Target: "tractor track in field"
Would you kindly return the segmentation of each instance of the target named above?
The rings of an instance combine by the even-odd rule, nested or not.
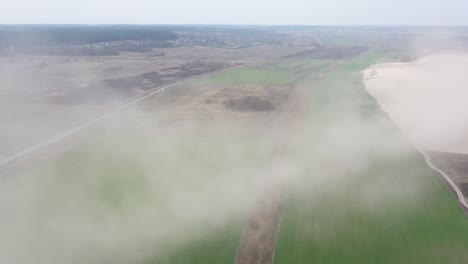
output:
[[[255,202],[245,227],[236,253],[235,264],[273,264],[274,258],[277,236],[281,223],[283,203],[282,188],[280,181],[274,177],[276,173],[274,165],[272,165],[267,174],[261,180],[272,184],[267,187]],[[290,98],[280,113],[276,123],[272,126],[279,127],[284,124],[288,129],[288,133],[276,150],[275,158],[272,164],[280,164],[290,151],[290,147],[292,142],[301,131],[303,126],[305,109],[306,104],[303,87],[297,87],[296,82],[307,76],[303,76],[296,80],[290,93]],[[336,69],[340,62],[336,62],[319,72],[311,80],[311,85],[315,81],[323,79],[329,73]],[[266,177],[273,177],[270,180]]]

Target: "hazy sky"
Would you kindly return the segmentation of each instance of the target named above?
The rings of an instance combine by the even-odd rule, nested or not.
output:
[[[399,25],[468,25],[468,0],[4,0],[0,12],[0,23],[65,23],[108,24],[117,23],[130,24],[134,23],[143,24],[292,24],[337,25],[360,24]]]

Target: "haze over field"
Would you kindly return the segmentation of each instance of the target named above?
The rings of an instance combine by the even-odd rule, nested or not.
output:
[[[0,258],[1,262],[30,263],[100,263],[118,263],[143,262],[153,255],[163,255],[176,246],[211,237],[213,233],[230,225],[242,225],[250,210],[255,210],[257,200],[263,201],[273,190],[286,188],[291,195],[307,196],[307,207],[319,207],[325,195],[339,196],[347,187],[356,190],[347,196],[345,204],[357,210],[378,215],[409,198],[415,204],[407,206],[409,210],[418,206],[419,189],[424,188],[418,179],[408,179],[404,186],[398,186],[390,179],[382,178],[364,183],[360,180],[372,165],[374,159],[394,159],[408,156],[410,151],[381,116],[371,117],[361,115],[360,103],[368,99],[336,91],[331,101],[317,94],[325,103],[322,110],[316,109],[309,113],[307,109],[285,109],[281,116],[272,116],[275,125],[259,129],[249,123],[242,124],[242,115],[233,118],[233,125],[226,114],[200,122],[198,118],[209,118],[199,105],[197,114],[182,110],[183,119],[172,124],[160,123],[151,113],[141,109],[126,110],[93,130],[98,136],[47,165],[11,178],[2,184],[0,208],[9,217],[0,220],[1,242]],[[329,232],[339,226],[339,222],[330,219],[322,231]],[[160,115],[166,113],[174,121],[177,113],[170,105]],[[306,89],[314,89],[314,80],[299,84]],[[263,118],[250,115],[265,126]],[[297,118],[300,124],[291,124],[289,120]],[[187,107],[182,103],[177,103],[176,108]],[[321,233],[321,237],[326,240],[328,235]],[[191,100],[196,101],[198,97],[194,94]]]
[[[468,264],[468,106],[468,22],[466,1],[417,0],[413,1],[332,0],[328,1],[284,0],[194,1],[104,0],[62,1],[54,0],[34,1],[20,0],[3,4],[0,17],[0,264],[289,264],[293,263],[348,264]]]

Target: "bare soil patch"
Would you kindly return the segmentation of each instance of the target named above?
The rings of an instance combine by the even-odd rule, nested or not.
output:
[[[229,108],[241,111],[269,111],[274,109],[275,105],[269,100],[264,98],[253,96],[242,96],[244,97],[235,98],[231,98],[225,101],[224,100],[224,105],[228,108]]]
[[[204,103],[212,105],[219,105],[228,110],[231,110],[243,112],[260,112],[281,110],[288,99],[291,87],[287,85],[225,85],[221,86],[211,94],[207,95]]]

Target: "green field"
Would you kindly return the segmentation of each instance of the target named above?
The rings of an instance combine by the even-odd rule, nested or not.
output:
[[[286,85],[291,84],[307,73],[315,73],[325,67],[331,61],[327,60],[284,60],[286,61],[281,61],[271,64],[262,65],[240,68],[217,74],[210,78],[211,80],[218,84],[245,85]]]
[[[286,201],[277,241],[274,260],[275,264],[304,263],[367,263],[371,264],[400,263],[468,263],[468,220],[437,176],[427,166],[420,155],[411,149],[363,86],[361,70],[379,59],[379,55],[368,53],[356,59],[344,61],[316,60],[285,60],[278,63],[237,69],[214,75],[208,81],[218,84],[249,85],[287,85],[293,83],[305,92],[304,134],[297,135],[299,143],[295,158],[299,172],[285,192]],[[114,132],[96,136],[92,141],[78,146],[53,162],[36,171],[33,183],[19,184],[30,202],[40,209],[34,224],[46,232],[51,241],[59,241],[58,249],[80,248],[82,257],[66,263],[221,264],[233,263],[239,242],[251,196],[248,188],[253,176],[270,167],[276,143],[260,136],[211,136],[186,133],[145,132],[145,125],[131,127],[124,124]],[[86,246],[76,245],[77,241],[87,241]],[[104,251],[105,257],[94,258]]]
[[[451,195],[434,172],[429,169],[419,154],[411,150],[397,155],[380,151],[390,145],[403,145],[407,144],[366,91],[361,81],[362,76],[360,71],[376,60],[376,55],[369,54],[360,58],[345,62],[323,79],[314,83],[308,90],[309,111],[305,122],[310,129],[311,142],[320,142],[326,136],[329,119],[347,120],[350,112],[358,116],[361,125],[341,132],[362,135],[369,143],[361,142],[358,146],[364,150],[369,163],[364,165],[362,169],[349,172],[351,178],[330,183],[331,187],[301,186],[301,192],[294,191],[289,194],[278,237],[274,260],[275,264],[290,263],[320,263],[324,264],[349,263],[380,263],[468,263],[468,220]],[[305,168],[303,172],[305,179],[320,173],[328,173],[312,168]],[[376,133],[369,124],[381,122],[385,133]],[[313,150],[307,149],[302,153],[313,157]],[[346,164],[336,164],[347,169]],[[345,154],[347,147],[342,147]],[[376,191],[367,190],[371,187]]]

